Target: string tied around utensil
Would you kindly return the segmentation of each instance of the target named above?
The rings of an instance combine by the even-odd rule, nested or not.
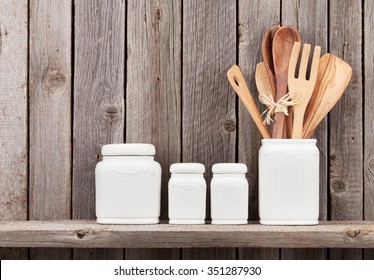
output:
[[[273,122],[272,116],[276,113],[281,112],[288,116],[288,107],[299,103],[300,101],[300,94],[299,94],[295,92],[289,92],[276,102],[274,100],[272,94],[264,94],[262,93],[259,95],[259,99],[261,103],[267,106],[267,108],[261,115],[267,114],[263,122],[264,124],[268,125],[272,122]]]

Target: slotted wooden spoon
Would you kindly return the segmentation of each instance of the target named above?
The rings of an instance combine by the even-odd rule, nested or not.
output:
[[[263,138],[267,139],[271,138],[270,134],[263,122],[261,115],[248,88],[242,73],[240,69],[236,64],[228,70],[227,75],[229,81],[231,85],[240,98],[243,103],[247,109],[259,130]]]
[[[310,113],[306,122],[304,126],[303,138],[310,138],[318,125],[322,120],[330,111],[340,98],[344,92],[351,78],[352,74],[352,68],[343,60],[335,56],[330,70],[329,71],[328,78],[324,80],[320,86],[319,93],[322,97],[319,105],[314,107]]]
[[[310,76],[308,80],[306,78],[309,56],[311,45],[305,43],[304,45],[300,62],[299,72],[297,78],[295,78],[296,68],[300,51],[301,45],[300,43],[296,42],[293,47],[289,63],[288,72],[288,85],[290,93],[295,93],[291,100],[299,99],[299,103],[293,106],[293,110],[294,114],[293,118],[293,122],[292,139],[301,139],[303,132],[303,123],[305,111],[314,89],[317,77],[319,62],[320,57],[321,47],[315,46],[313,55],[312,62],[310,69]]]

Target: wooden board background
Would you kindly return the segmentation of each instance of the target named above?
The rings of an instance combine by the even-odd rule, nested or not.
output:
[[[298,27],[304,42],[321,45],[323,52],[331,52],[345,59],[353,68],[352,80],[343,98],[320,126],[316,135],[321,153],[320,202],[320,220],[374,220],[374,166],[373,91],[374,77],[373,52],[374,4],[368,0],[339,1],[335,0],[202,0],[28,0],[13,1],[5,0],[0,3],[0,162],[0,220],[94,219],[94,166],[100,159],[100,148],[105,143],[150,142],[156,146],[156,158],[163,166],[161,218],[167,219],[167,187],[169,164],[176,162],[201,162],[207,167],[206,178],[210,182],[212,164],[219,162],[242,162],[247,164],[250,189],[249,220],[258,220],[258,206],[257,165],[260,136],[251,119],[227,82],[226,72],[231,65],[238,64],[242,69],[253,94],[257,95],[254,80],[255,64],[261,61],[260,47],[262,36],[269,25],[292,24]],[[374,259],[373,250],[349,249],[280,249],[259,248],[175,249],[25,249],[3,248],[0,252],[1,259],[272,259]]]

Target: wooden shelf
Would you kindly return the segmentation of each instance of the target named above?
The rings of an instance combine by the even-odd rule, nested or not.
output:
[[[54,247],[77,248],[131,248],[172,247],[176,248],[197,247],[270,247],[293,248],[374,248],[374,222],[323,222],[319,225],[313,226],[264,226],[257,223],[245,225],[171,225],[167,224],[149,225],[99,225],[95,221],[79,220],[65,220],[61,221],[20,221],[0,222],[0,247]]]

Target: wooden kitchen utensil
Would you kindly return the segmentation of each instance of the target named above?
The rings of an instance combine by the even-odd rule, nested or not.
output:
[[[266,67],[264,62],[261,62],[256,65],[255,76],[256,85],[258,90],[259,94],[270,95],[272,95],[272,91],[270,79],[266,70]]]
[[[291,54],[293,46],[295,42],[300,42],[300,36],[295,27],[287,26],[282,26],[275,32],[272,44],[272,50],[274,67],[276,82],[276,101],[280,100],[287,92],[287,83],[288,67]],[[283,134],[285,123],[285,114],[282,112],[275,113],[273,132],[273,138],[278,139],[283,138]]]
[[[327,53],[320,58],[316,83],[314,90],[307,107],[304,118],[304,124],[303,133],[308,121],[310,125],[310,122],[314,113],[319,106],[322,98],[323,97],[323,93],[327,85],[329,80],[334,76],[334,71],[331,71],[335,60],[336,56]]]
[[[276,90],[276,84],[274,68],[273,59],[272,42],[274,33],[278,30],[279,26],[271,26],[266,32],[263,38],[262,43],[262,52],[264,63],[265,68],[267,72],[269,78],[272,91],[273,97],[275,100]]]
[[[309,79],[306,78],[309,55],[311,46],[308,44],[304,44],[304,45],[300,62],[299,72],[296,79],[295,77],[296,73],[296,68],[300,51],[301,45],[299,42],[295,42],[293,47],[289,63],[288,72],[288,84],[289,92],[293,95],[291,99],[293,100],[298,99],[300,103],[293,105],[293,110],[294,114],[293,119],[293,124],[292,139],[298,139],[302,138],[303,130],[303,123],[305,111],[314,89],[317,77],[321,48],[317,45],[314,49]]]
[[[228,70],[227,75],[229,81],[231,85],[242,101],[250,114],[255,123],[264,139],[268,139],[271,138],[270,134],[266,127],[263,123],[260,113],[258,109],[248,88],[242,73],[240,69],[236,64]]]
[[[330,111],[340,98],[344,92],[351,78],[352,74],[352,69],[346,62],[339,58],[335,56],[329,55],[334,58],[333,62],[328,74],[329,75],[325,74],[327,78],[322,80],[318,90],[319,91],[318,96],[322,95],[320,103],[318,106],[314,106],[312,110],[309,114],[304,126],[303,133],[303,138],[310,138],[318,125],[322,120]]]

